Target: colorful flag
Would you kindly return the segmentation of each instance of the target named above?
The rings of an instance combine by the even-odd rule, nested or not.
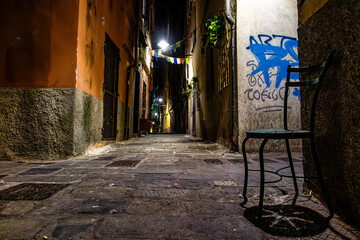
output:
[[[186,63],[189,64],[189,58],[186,58]]]
[[[171,63],[174,64],[174,58],[172,57],[170,57]]]
[[[176,43],[176,47],[180,47],[181,45],[181,41],[180,41]]]
[[[171,57],[167,57],[167,61],[171,63]]]
[[[160,48],[158,51],[158,55],[161,56],[162,54],[162,52]]]
[[[177,58],[174,58],[174,64],[177,64]]]
[[[180,58],[177,58],[177,64],[181,64]]]

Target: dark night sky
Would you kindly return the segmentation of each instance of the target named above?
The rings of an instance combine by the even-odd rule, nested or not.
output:
[[[186,5],[185,0],[176,1],[172,0],[155,0],[155,27],[156,31],[153,35],[153,47],[158,49],[157,43],[161,40],[166,40],[171,44],[175,43],[180,40],[184,37],[184,24],[186,19],[185,6]],[[167,31],[169,25],[169,38],[167,39]]]

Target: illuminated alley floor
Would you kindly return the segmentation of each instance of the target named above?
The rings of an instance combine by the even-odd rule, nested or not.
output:
[[[87,155],[63,161],[40,163],[0,161],[0,239],[42,239],[46,237],[50,239],[288,239],[282,236],[277,236],[266,232],[255,226],[243,214],[258,204],[259,176],[257,172],[250,172],[248,196],[250,200],[245,207],[241,207],[244,170],[241,154],[233,153],[217,144],[189,136],[188,135],[151,135],[122,142],[110,144]],[[360,239],[359,231],[342,222],[336,215],[324,229],[312,236],[304,236],[299,239]],[[291,178],[265,187],[265,205],[291,204],[293,189]],[[267,169],[274,170],[286,165],[285,153],[269,153],[265,155]],[[326,215],[326,209],[313,198],[299,198],[296,204]],[[301,153],[294,153],[296,171],[302,175]],[[250,153],[250,169],[258,166],[257,155]],[[301,231],[293,227],[286,225],[289,232]],[[269,175],[269,179],[277,177]]]

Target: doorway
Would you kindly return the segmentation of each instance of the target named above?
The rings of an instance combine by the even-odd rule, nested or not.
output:
[[[104,77],[104,81],[103,88],[104,96],[103,103],[104,101],[103,122],[103,130],[102,132],[103,136],[103,140],[115,140],[117,131],[116,129],[117,121],[118,87],[119,68],[120,60],[120,51],[118,47],[114,43],[106,33],[105,35],[105,58]]]
[[[133,133],[134,135],[138,135],[140,133],[139,130],[139,123],[140,111],[139,107],[140,101],[139,103],[140,91],[140,75],[139,71],[136,71],[135,82],[135,87],[134,102],[134,106],[133,125]]]

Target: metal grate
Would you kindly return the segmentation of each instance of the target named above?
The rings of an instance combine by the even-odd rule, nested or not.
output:
[[[210,165],[222,165],[223,163],[218,159],[204,159],[205,162]]]
[[[64,188],[68,186],[68,184],[46,184],[26,183],[22,183],[24,184],[17,185],[13,187],[0,191],[0,200],[18,201],[19,200],[32,200],[36,201],[43,200],[50,197],[57,192]]]
[[[61,168],[33,168],[31,169],[30,169],[26,171],[19,174],[20,175],[43,175],[48,174],[61,170]]]
[[[107,167],[134,167],[140,163],[142,161],[138,160],[119,160],[121,161],[116,161],[106,166]]]

